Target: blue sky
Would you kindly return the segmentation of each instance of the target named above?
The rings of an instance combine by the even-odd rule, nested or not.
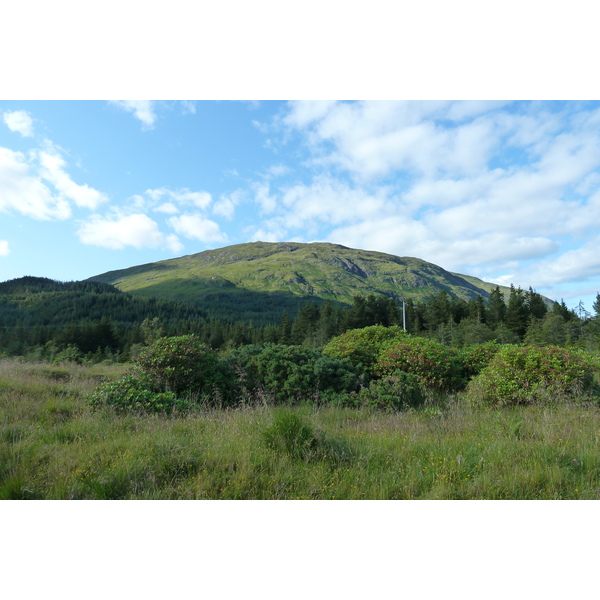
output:
[[[12,101],[0,101],[0,279],[32,275],[75,281],[111,270],[250,241],[328,241],[354,247],[422,258],[448,269],[494,282],[529,287],[574,307],[582,299],[589,311],[600,285],[600,102],[384,101],[260,101]]]

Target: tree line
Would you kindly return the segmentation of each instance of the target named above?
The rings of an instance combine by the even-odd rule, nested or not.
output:
[[[229,302],[224,315],[197,305],[129,295],[109,285],[90,282],[62,283],[31,277],[0,284],[0,355],[56,360],[64,359],[97,361],[106,360],[129,361],[145,345],[161,337],[192,334],[214,349],[225,351],[251,344],[272,343],[321,347],[334,337],[351,330],[376,325],[404,327],[413,335],[434,339],[446,345],[459,348],[493,340],[504,343],[548,344],[596,349],[600,348],[600,293],[590,313],[581,302],[576,310],[569,309],[563,301],[551,304],[531,288],[526,291],[512,286],[506,299],[498,286],[486,298],[460,299],[441,289],[427,299],[402,303],[383,295],[356,296],[351,306],[331,301],[298,299],[292,304],[288,298],[270,295],[271,321],[253,322],[243,308],[236,319]]]

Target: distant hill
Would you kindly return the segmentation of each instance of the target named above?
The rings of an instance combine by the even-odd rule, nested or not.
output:
[[[0,283],[0,331],[17,326],[28,328],[41,327],[61,327],[70,323],[97,321],[107,318],[119,324],[128,324],[140,322],[147,318],[161,317],[165,323],[180,320],[196,320],[205,318],[207,314],[186,304],[150,298],[138,297],[123,293],[111,285],[91,281],[77,282],[59,282],[46,278],[26,276],[21,278]]]
[[[122,291],[136,295],[189,302],[203,306],[210,311],[218,306],[242,309],[241,302],[273,302],[277,297],[288,302],[310,299],[320,302],[328,300],[351,305],[354,296],[383,295],[396,300],[420,300],[428,298],[440,290],[445,290],[449,295],[467,300],[479,296],[486,298],[495,286],[472,277],[449,272],[438,266],[417,258],[400,257],[380,252],[353,249],[330,243],[275,243],[255,242],[236,245],[182,257],[105,273],[91,278],[87,281],[112,284]],[[509,288],[500,286],[501,290],[508,296]]]

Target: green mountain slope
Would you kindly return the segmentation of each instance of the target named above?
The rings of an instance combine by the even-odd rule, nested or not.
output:
[[[416,258],[394,256],[386,253],[353,249],[329,243],[273,243],[255,242],[221,248],[183,257],[110,272],[90,278],[91,281],[113,284],[120,290],[138,295],[191,302],[207,306],[217,302],[225,303],[251,297],[256,300],[265,300],[271,296],[302,299],[329,300],[350,304],[355,296],[382,294],[394,299],[424,299],[443,289],[453,296],[465,299],[476,298],[480,293],[485,299],[493,286],[475,278],[449,272],[438,266]],[[500,288],[507,293],[509,288]]]

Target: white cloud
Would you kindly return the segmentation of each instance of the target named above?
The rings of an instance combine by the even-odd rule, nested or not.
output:
[[[145,128],[152,128],[157,118],[154,108],[155,102],[148,100],[120,100],[116,101],[111,101],[111,103],[133,114],[135,118],[141,121]]]
[[[426,227],[421,223],[399,215],[394,215],[385,218],[377,219],[372,219],[332,230],[327,237],[329,241],[356,248],[381,251],[401,256],[412,256],[424,259],[423,253],[429,252],[431,244]]]
[[[450,120],[455,121],[461,121],[469,118],[476,117],[493,110],[506,106],[510,102],[504,101],[457,101],[451,103],[447,110],[445,117]]]
[[[245,193],[241,190],[237,190],[232,193],[222,195],[219,199],[213,206],[212,211],[214,214],[222,216],[229,220],[233,219],[236,207],[245,199]]]
[[[600,276],[600,236],[597,235],[580,247],[565,252],[555,259],[544,261],[536,265],[533,274],[538,285],[543,286],[548,286],[560,284],[567,282],[598,280]]]
[[[547,256],[558,249],[558,244],[551,239],[535,237],[516,237],[503,233],[496,232],[467,239],[456,238],[446,239],[434,234],[425,223],[396,215],[387,218],[359,223],[331,231],[328,237],[329,241],[353,247],[384,251],[395,255],[415,257],[431,262],[451,271],[470,273],[471,269],[465,270],[465,266],[482,264],[502,266],[515,259],[525,260]]]
[[[8,128],[12,131],[20,133],[24,137],[33,137],[33,122],[29,114],[25,111],[11,111],[3,113],[3,119]]]
[[[46,142],[43,149],[33,149],[28,155],[5,148],[0,148],[0,211],[6,212],[13,211],[39,220],[59,219],[63,220],[71,217],[72,213],[71,203],[79,207],[95,209],[101,204],[108,201],[107,196],[86,184],[82,185],[75,183],[65,170],[66,163],[58,151],[50,142]]]
[[[176,235],[166,235],[160,232],[157,223],[144,214],[135,214],[124,216],[118,212],[111,217],[103,217],[96,215],[83,223],[77,233],[79,238],[84,244],[113,249],[122,249],[130,245],[138,249],[147,248],[167,248],[174,252],[182,251],[183,247]]]
[[[161,201],[167,198],[171,203],[185,205],[191,205],[203,209],[208,208],[212,201],[212,197],[210,193],[203,191],[193,192],[186,188],[178,190],[172,190],[164,188],[152,189],[146,190],[145,194],[154,201]]]
[[[270,187],[268,183],[257,183],[253,185],[254,196],[254,200],[260,207],[260,214],[265,215],[273,213],[277,207],[277,201],[276,197],[271,195],[270,191]]]
[[[41,177],[53,185],[57,191],[68,199],[74,202],[77,206],[94,210],[100,205],[108,201],[108,197],[104,194],[92,188],[86,184],[82,185],[75,183],[65,171],[66,163],[60,154],[49,144],[47,149],[38,153],[38,157],[40,165],[40,173]]]
[[[261,208],[261,214],[265,215],[270,214],[275,215],[264,224],[281,232],[300,228],[304,233],[316,234],[319,229],[327,225],[339,225],[344,223],[376,218],[383,213],[389,213],[390,207],[386,200],[384,189],[378,190],[376,194],[370,194],[363,190],[354,188],[339,180],[326,176],[316,178],[310,185],[299,184],[282,188],[278,194],[272,194],[268,183],[261,183],[254,186],[254,200]]]
[[[353,188],[341,181],[327,177],[317,177],[309,186],[303,185],[296,185],[288,188],[284,188],[280,206],[284,207],[286,224],[292,228],[327,223],[335,225],[350,221],[355,221],[374,218],[388,211],[388,207],[384,194],[384,190],[378,191],[377,195],[370,194],[361,189]]]
[[[10,253],[9,245],[8,241],[4,240],[0,240],[0,257],[5,257],[9,255]]]
[[[180,211],[179,210],[174,204],[170,202],[166,202],[166,203],[160,205],[155,208],[154,207],[154,211],[162,213],[171,214],[176,214]]]
[[[284,119],[287,124],[297,128],[305,127],[317,120],[324,118],[330,110],[336,105],[336,101],[304,101],[300,102],[290,102],[289,104],[291,109],[288,114]]]
[[[263,226],[255,229],[251,229],[247,231],[249,241],[277,242],[286,241],[295,241],[288,236],[287,229],[274,222],[270,222],[267,227]],[[303,241],[299,239],[298,241]]]
[[[173,217],[168,220],[169,224],[174,228],[176,232],[186,237],[196,239],[205,243],[226,242],[228,237],[220,231],[219,225],[215,222],[205,218],[200,215],[181,215],[183,216]]]
[[[437,177],[441,175],[454,177],[479,174],[487,170],[492,159],[499,156],[499,150],[515,149],[533,156],[543,154],[565,127],[576,133],[571,139],[564,139],[564,153],[573,154],[577,144],[583,144],[580,158],[584,169],[593,152],[591,139],[597,140],[598,123],[591,110],[586,118],[569,114],[569,107],[552,113],[543,108],[532,109],[530,105],[502,106],[508,103],[488,102],[453,102],[441,101],[419,102],[368,101],[351,103],[339,102],[316,111],[312,103],[291,103],[287,114],[279,122],[304,134],[316,164],[339,166],[358,179],[371,179],[405,171],[418,176]],[[522,157],[507,152],[502,155],[512,165],[517,164]],[[556,147],[558,154],[555,164],[560,165],[560,148]],[[584,134],[591,130],[595,132],[584,141]]]
[[[71,215],[71,208],[68,201],[61,194],[55,195],[48,186],[44,184],[36,174],[31,174],[31,166],[23,153],[13,151],[6,148],[0,148],[0,211],[5,212],[13,211],[39,220],[60,219],[68,219]]]
[[[596,236],[580,247],[557,252],[540,261],[523,262],[521,258],[505,265],[499,270],[500,276],[487,266],[483,267],[477,275],[487,281],[504,285],[508,285],[512,283],[525,289],[531,286],[539,292],[553,299],[568,298],[580,298],[588,295],[593,298],[600,289],[598,282],[600,278],[600,236]],[[593,285],[581,285],[586,282]]]
[[[288,166],[280,164],[270,166],[266,174],[270,177],[280,177],[289,173],[291,170]]]

